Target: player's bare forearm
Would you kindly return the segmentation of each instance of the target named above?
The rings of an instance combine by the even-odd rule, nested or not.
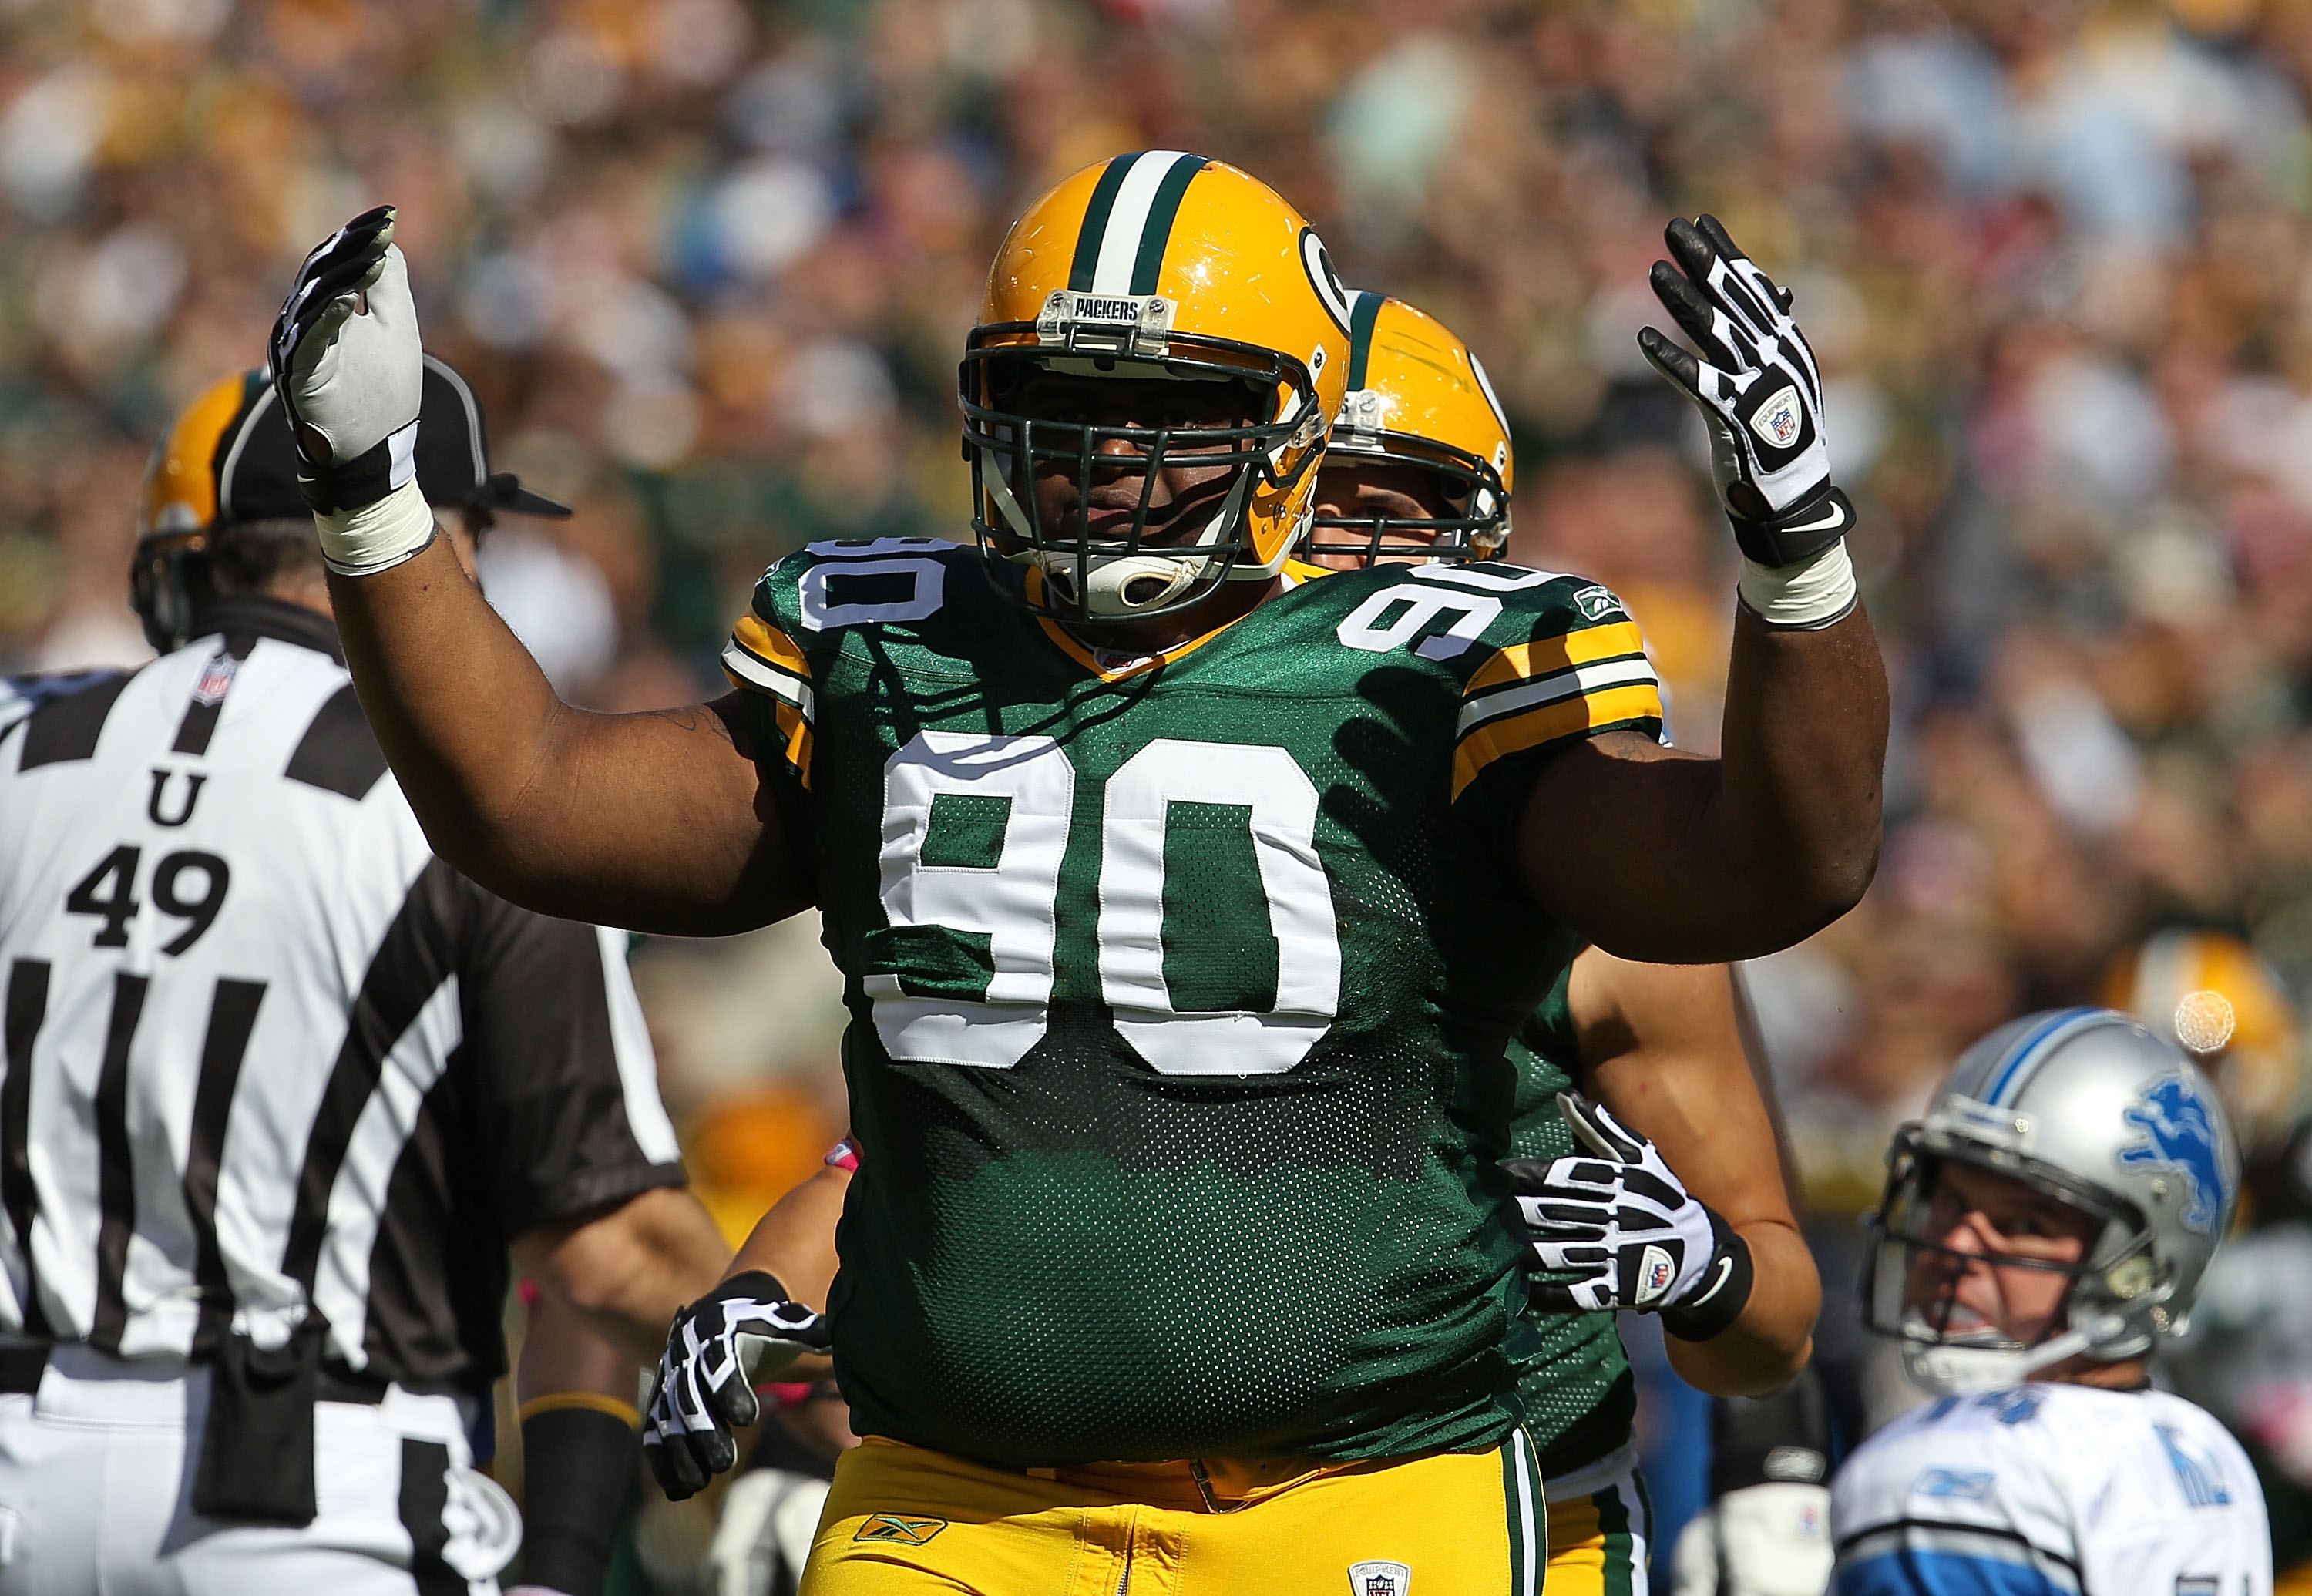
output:
[[[1859,606],[1843,619],[1817,632],[1769,628],[1744,610],[1737,622],[1721,758],[1703,760],[1659,746],[1633,732],[1610,732],[1561,752],[1540,771],[1522,816],[1519,848],[1523,881],[1540,906],[1601,946],[1630,959],[1668,963],[1724,962],[1780,951],[1829,924],[1859,901],[1877,868],[1889,706],[1884,670],[1869,619]]]
[[[644,715],[594,715],[563,705],[531,657],[460,569],[444,538],[395,568],[357,578],[331,574],[330,593],[363,707],[435,851],[483,886],[538,912],[649,931],[705,935],[753,928],[803,908],[808,897],[754,760],[737,704]]]
[[[559,1297],[600,1336],[642,1364],[655,1365],[663,1351],[667,1328],[677,1311],[713,1288],[723,1277],[731,1250],[705,1209],[687,1189],[661,1188],[645,1191],[622,1204],[573,1219],[542,1224],[515,1240],[515,1259],[545,1292]]]
[[[1715,1395],[1756,1395],[1779,1389],[1807,1362],[1820,1301],[1819,1276],[1791,1209],[1767,1089],[1745,1045],[1729,971],[1718,966],[1650,966],[1614,958],[1592,948],[1578,957],[1569,995],[1590,1091],[1624,1122],[1651,1140],[1692,1195],[1719,1213],[1749,1246],[1753,1273],[1752,1293],[1739,1319],[1706,1342],[1665,1337],[1673,1366],[1690,1384]]]
[[[558,1293],[542,1290],[528,1310],[516,1378],[517,1404],[524,1405],[541,1398],[598,1399],[621,1406],[634,1416],[643,1365],[625,1348],[600,1335]]]
[[[836,1228],[852,1174],[837,1165],[825,1165],[812,1177],[783,1197],[758,1222],[731,1263],[731,1275],[756,1268],[769,1272],[785,1286],[793,1299],[824,1312],[838,1263],[836,1242]]]

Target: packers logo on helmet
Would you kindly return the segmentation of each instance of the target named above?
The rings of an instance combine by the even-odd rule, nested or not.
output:
[[[1361,291],[1350,300],[1351,342],[1345,398],[1328,442],[1327,466],[1357,463],[1412,468],[1438,477],[1447,514],[1426,520],[1388,515],[1318,514],[1312,522],[1307,553],[1318,561],[1330,557],[1370,563],[1388,548],[1444,560],[1487,559],[1498,556],[1509,537],[1513,463],[1507,422],[1480,362],[1466,343],[1436,320],[1401,300]]]
[[[1278,572],[1304,530],[1327,425],[1344,391],[1349,305],[1320,240],[1295,210],[1266,186],[1235,168],[1178,151],[1125,153],[1070,177],[1033,204],[1011,230],[992,267],[981,322],[970,334],[959,376],[965,454],[974,471],[975,531],[1000,589],[1042,613],[1074,621],[1139,618],[1178,610],[1211,595],[1223,580],[1265,580]],[[1039,414],[1020,392],[1040,373],[1062,378],[1183,383],[1180,399],[1236,398],[1241,421],[1215,423],[1181,404],[1152,403],[1147,414]],[[1137,480],[1136,505],[1093,509],[1093,484]],[[1159,504],[1158,487],[1170,468],[1195,469],[1200,490]],[[1072,507],[1050,509],[1069,496],[1039,495],[1039,486],[1064,477],[1075,484]]]

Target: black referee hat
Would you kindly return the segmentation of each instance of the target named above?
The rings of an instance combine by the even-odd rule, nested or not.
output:
[[[267,372],[259,368],[214,385],[186,408],[162,441],[148,469],[137,531],[145,538],[204,531],[212,524],[303,517],[311,513],[297,487],[297,460],[285,417]],[[434,506],[564,518],[573,513],[568,507],[528,489],[511,473],[491,473],[481,408],[468,383],[446,363],[429,354],[425,361],[415,472],[423,495]]]

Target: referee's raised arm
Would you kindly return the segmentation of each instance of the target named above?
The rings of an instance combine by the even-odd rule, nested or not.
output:
[[[321,535],[333,603],[363,707],[435,851],[477,881],[536,912],[644,930],[702,935],[754,928],[804,908],[809,899],[755,758],[754,711],[742,696],[679,710],[610,716],[563,705],[538,665],[465,574],[415,484],[412,463],[423,363],[418,331],[389,207],[352,222],[308,257],[276,326],[269,357],[305,466],[301,479]]]

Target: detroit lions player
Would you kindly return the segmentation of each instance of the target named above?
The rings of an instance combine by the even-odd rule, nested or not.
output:
[[[2109,1010],[2078,1009],[2031,1015],[1992,1032],[1959,1060],[1924,1119],[1897,1133],[1866,1288],[1866,1324],[1900,1342],[1908,1372],[1939,1399],[1879,1431],[1846,1462],[1833,1488],[1837,1596],[1939,1596],[1944,1592],[2269,1596],[2273,1581],[2264,1502],[2246,1457],[2212,1416],[2149,1383],[2149,1357],[2158,1340],[2182,1329],[2208,1261],[2229,1223],[2238,1186],[2238,1151],[2213,1089],[2185,1055],[2137,1022]]]

